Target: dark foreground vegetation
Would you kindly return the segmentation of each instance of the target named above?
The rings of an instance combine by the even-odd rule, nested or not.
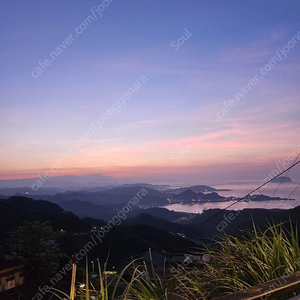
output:
[[[35,200],[16,196],[8,199],[0,199],[0,265],[2,269],[9,265],[25,265],[26,282],[39,279],[52,289],[40,295],[40,299],[53,298],[53,292],[63,298],[62,291],[69,295],[71,282],[72,256],[76,253],[75,260],[77,264],[77,294],[85,297],[91,295],[101,299],[212,299],[223,294],[235,292],[269,280],[290,274],[300,269],[300,256],[297,219],[300,209],[296,208],[290,211],[278,210],[244,210],[235,214],[235,218],[229,222],[227,217],[231,212],[222,213],[208,222],[202,224],[219,210],[209,210],[200,215],[188,215],[151,208],[136,216],[129,217],[114,225],[104,235],[103,230],[108,223],[98,219],[88,218],[81,219],[72,213],[64,210],[56,204],[41,200]],[[4,291],[0,298],[6,299]],[[40,292],[36,286],[36,296]]]

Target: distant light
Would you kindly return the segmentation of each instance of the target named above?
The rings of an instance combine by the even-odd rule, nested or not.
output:
[[[24,193],[27,194],[29,194],[29,192]]]
[[[114,275],[118,272],[114,271],[104,271],[103,273],[106,275]]]
[[[83,288],[85,287],[85,284],[82,284],[78,287]]]

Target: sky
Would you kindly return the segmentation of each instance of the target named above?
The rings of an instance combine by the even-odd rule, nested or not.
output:
[[[300,151],[299,125],[300,107],[299,101],[300,57],[300,1],[256,0],[251,1],[151,0],[86,0],[17,1],[1,0],[0,5],[0,76],[1,81],[0,100],[0,180],[33,177],[46,173],[52,176],[93,174],[97,173],[114,177],[196,179],[200,181],[218,179],[262,179],[275,169],[291,165]],[[292,170],[290,174],[300,179],[299,167]]]

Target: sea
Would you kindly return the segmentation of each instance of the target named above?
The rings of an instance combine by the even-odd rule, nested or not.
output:
[[[288,198],[291,200],[281,200],[259,201],[251,201],[243,203],[242,208],[253,208],[276,209],[290,209],[300,205],[300,190],[299,181],[288,183],[283,183],[279,185],[279,183],[269,183],[255,193],[258,194],[263,194],[269,196],[284,198]],[[221,196],[230,197],[228,196],[237,197],[243,197],[261,185],[261,182],[254,180],[237,180],[233,181],[229,181],[224,183],[206,184],[217,189],[227,189],[231,191],[217,191]],[[194,213],[202,213],[203,210],[215,208],[224,209],[230,205],[231,205],[230,210],[241,210],[241,203],[234,204],[234,201],[226,202],[212,202],[189,204],[173,204],[165,206],[164,207],[172,211]]]

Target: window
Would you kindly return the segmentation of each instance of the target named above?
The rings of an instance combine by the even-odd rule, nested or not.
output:
[[[6,290],[10,289],[14,287],[15,287],[15,275],[13,274],[8,274],[6,277],[5,291]]]

